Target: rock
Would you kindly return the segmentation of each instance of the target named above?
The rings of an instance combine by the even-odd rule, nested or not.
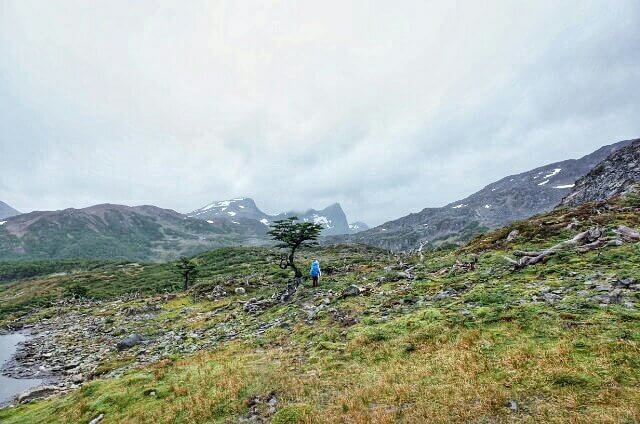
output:
[[[226,296],[227,294],[223,287],[219,285],[216,285],[209,294],[206,295],[207,299],[211,300],[215,300]]]
[[[453,289],[447,289],[442,291],[441,291],[433,296],[433,300],[440,300],[448,298],[458,293]]]
[[[82,374],[76,374],[71,377],[71,379],[72,383],[77,384],[79,384],[83,382],[84,380],[84,378]]]
[[[613,289],[609,294],[610,303],[620,303],[622,299],[622,290],[620,289]]]
[[[629,278],[627,279],[617,280],[615,284],[617,287],[624,288],[629,288],[636,283],[636,280],[632,279],[633,278]]]
[[[89,422],[89,424],[97,424],[101,422],[104,418],[104,414],[101,414]]]
[[[505,405],[510,411],[514,412],[518,412],[519,408],[519,407],[518,403],[514,400],[509,400]]]
[[[519,231],[517,230],[512,230],[507,237],[507,242],[511,242],[515,240],[519,235]]]
[[[591,299],[601,304],[608,304],[612,301],[611,300],[608,294],[602,294],[594,296]]]
[[[246,294],[246,290],[245,289],[241,287],[236,287],[234,291],[236,295],[242,295]]]
[[[545,293],[544,293],[542,297],[546,302],[553,303],[558,300],[562,298],[561,297],[560,295],[549,292]]]
[[[356,296],[360,295],[361,291],[361,290],[358,286],[354,285],[351,285],[348,287],[342,292],[341,297],[345,298],[347,297]]]
[[[41,386],[29,390],[19,395],[17,399],[19,403],[26,403],[31,401],[35,399],[39,399],[47,397],[58,392],[59,388],[55,386]]]
[[[141,343],[143,339],[141,335],[134,333],[117,343],[117,349],[120,351],[131,348],[132,347]]]

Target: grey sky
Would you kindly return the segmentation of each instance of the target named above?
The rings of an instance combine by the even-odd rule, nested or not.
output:
[[[0,199],[23,211],[87,206],[95,203],[152,204],[187,212],[216,199],[250,195],[266,212],[324,206],[339,200],[350,218],[377,224],[429,206],[439,206],[465,196],[502,177],[554,161],[581,156],[605,144],[640,136],[640,3],[636,1],[436,2],[369,1],[275,2],[16,1],[0,0]]]

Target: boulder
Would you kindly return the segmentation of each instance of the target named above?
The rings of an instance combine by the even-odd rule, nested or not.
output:
[[[241,287],[236,287],[234,291],[236,295],[243,295],[247,292],[246,291],[245,289]]]
[[[346,297],[357,296],[361,294],[361,290],[358,286],[354,285],[351,285],[348,287],[342,292],[341,297],[345,298]]]
[[[77,384],[79,384],[83,382],[84,380],[84,378],[82,374],[74,374],[71,378],[72,383]]]
[[[131,348],[132,347],[141,343],[143,340],[142,336],[136,333],[137,334],[132,334],[124,339],[117,343],[116,347],[120,351]]]

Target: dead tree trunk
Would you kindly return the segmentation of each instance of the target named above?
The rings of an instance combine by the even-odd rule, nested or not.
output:
[[[604,229],[600,227],[593,227],[576,235],[572,239],[564,241],[541,251],[514,251],[512,255],[521,258],[517,260],[507,257],[504,258],[513,265],[515,270],[519,270],[525,267],[547,261],[552,256],[559,252],[575,249],[583,253],[607,246],[619,246],[628,241],[640,241],[640,233],[627,227],[621,226],[615,231],[619,237],[606,237]]]

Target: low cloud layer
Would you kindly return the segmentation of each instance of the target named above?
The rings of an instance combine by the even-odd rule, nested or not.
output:
[[[216,199],[250,195],[268,212],[324,206],[339,200],[350,217],[374,224],[466,196],[498,178],[548,163],[589,153],[604,144],[640,136],[640,98],[640,5],[637,1],[521,2],[199,2],[93,2],[12,0],[0,2],[0,199],[23,211],[87,206],[95,203],[152,204],[187,212]]]

